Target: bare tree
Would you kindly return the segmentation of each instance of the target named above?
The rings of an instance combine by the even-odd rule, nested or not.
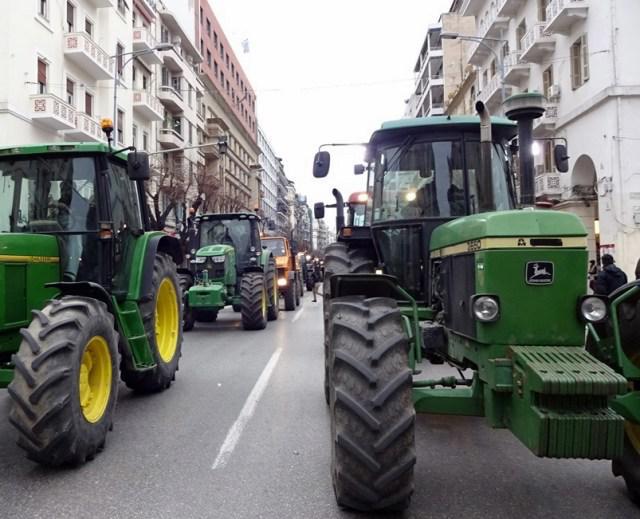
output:
[[[163,155],[153,163],[151,170],[152,179],[147,184],[147,195],[151,201],[150,217],[153,228],[161,230],[165,227],[169,215],[179,207],[186,205],[188,195],[192,189],[195,176],[192,171],[191,163],[182,156],[169,156]]]

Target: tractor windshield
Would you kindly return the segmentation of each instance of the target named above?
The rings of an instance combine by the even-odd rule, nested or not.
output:
[[[235,250],[238,266],[241,268],[249,261],[250,253],[256,250],[256,244],[260,243],[256,220],[251,220],[247,218],[235,219],[209,219],[205,217],[200,221],[199,232],[199,246],[201,247],[220,244],[233,246]]]
[[[80,233],[97,230],[95,190],[95,162],[93,157],[51,158],[34,157],[23,159],[8,159],[0,160],[0,232],[38,232],[51,234],[64,233]]]
[[[353,204],[350,208],[350,215],[352,216],[350,225],[356,227],[361,227],[366,225],[366,211],[367,207],[365,203],[361,203],[357,204]]]
[[[377,150],[375,169],[378,186],[373,221],[425,218],[452,218],[481,212],[510,209],[514,206],[509,187],[507,162],[504,148],[496,142],[492,147],[492,170],[488,179],[480,175],[480,141],[457,139],[436,141],[419,137],[381,144]]]
[[[262,238],[262,245],[268,249],[275,257],[281,257],[286,256],[286,249],[284,239],[280,238],[272,239],[266,239]]]

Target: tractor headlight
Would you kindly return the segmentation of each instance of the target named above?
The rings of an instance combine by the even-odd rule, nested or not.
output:
[[[287,285],[287,280],[284,278],[279,278],[277,282],[278,286],[280,286],[282,287]]]
[[[580,302],[579,309],[579,313],[582,319],[586,321],[586,322],[595,323],[601,322],[607,318],[607,303],[603,298],[595,296],[585,296]]]
[[[213,258],[213,262],[216,263],[222,263],[225,261],[225,257],[223,256],[214,256]]]
[[[200,264],[205,263],[206,259],[206,257],[196,257],[190,262],[193,263]]]
[[[472,311],[475,318],[480,321],[485,322],[495,322],[499,317],[500,309],[498,300],[496,296],[482,295],[474,296],[472,300]]]

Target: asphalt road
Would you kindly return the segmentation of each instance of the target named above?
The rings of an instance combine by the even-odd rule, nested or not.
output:
[[[322,324],[320,303],[313,303],[306,293],[302,311],[281,313],[280,320],[259,333],[241,331],[238,315],[225,310],[215,324],[200,324],[185,336],[181,366],[176,383],[162,394],[138,398],[121,385],[114,431],[108,436],[107,447],[94,461],[76,469],[50,470],[29,462],[15,444],[15,434],[6,419],[10,402],[5,390],[0,392],[0,518],[314,518],[371,517],[339,511],[335,504],[329,474],[329,419],[322,392]],[[507,431],[489,429],[480,418],[419,416],[416,433],[417,442],[416,491],[407,517],[432,518],[640,518],[640,509],[628,501],[622,481],[612,477],[609,462],[545,460],[535,458]]]

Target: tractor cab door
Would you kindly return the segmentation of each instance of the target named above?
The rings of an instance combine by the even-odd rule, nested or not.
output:
[[[110,256],[107,260],[112,264],[113,291],[116,296],[123,296],[127,293],[129,284],[136,239],[143,234],[144,229],[141,214],[137,186],[128,176],[125,162],[109,161],[109,167],[110,171],[106,180],[108,207],[113,234],[112,245]]]

